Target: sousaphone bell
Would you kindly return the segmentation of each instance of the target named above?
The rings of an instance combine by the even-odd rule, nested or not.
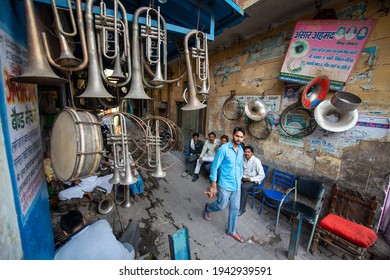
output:
[[[319,126],[326,130],[333,132],[343,132],[348,130],[355,126],[358,120],[358,113],[357,108],[362,101],[359,97],[351,93],[343,91],[337,91],[331,99],[326,100],[320,103],[315,109],[314,114],[315,119]]]
[[[258,121],[263,120],[266,116],[268,112],[268,108],[261,100],[257,99],[258,100],[251,100],[246,104],[245,109],[245,113],[249,119],[253,120],[254,121]]]

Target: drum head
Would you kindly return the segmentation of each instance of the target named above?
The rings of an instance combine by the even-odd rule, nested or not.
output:
[[[54,169],[57,177],[62,181],[68,181],[72,176],[76,162],[77,156],[77,152],[78,134],[76,125],[72,116],[72,111],[64,110],[59,113],[53,125],[52,133],[51,138],[51,157]]]

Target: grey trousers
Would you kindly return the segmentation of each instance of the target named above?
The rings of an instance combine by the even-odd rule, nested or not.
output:
[[[119,239],[120,243],[128,243],[132,245],[135,251],[135,257],[137,257],[139,243],[140,241],[140,232],[139,225],[138,221],[134,221],[130,219],[128,225]]]

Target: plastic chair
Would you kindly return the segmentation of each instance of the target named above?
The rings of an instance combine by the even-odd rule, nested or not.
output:
[[[288,201],[289,197],[289,192],[285,196],[286,191],[293,188],[296,176],[293,174],[279,170],[275,168],[273,174],[272,185],[270,189],[263,190],[263,194],[262,201],[259,212],[261,216],[263,204],[265,204],[277,210],[282,201]]]
[[[253,210],[254,204],[255,195],[259,193],[263,190],[266,179],[266,178],[268,171],[269,167],[266,165],[262,164],[265,176],[261,183],[260,184],[256,184],[253,188],[253,191],[248,191],[248,194],[252,196],[251,207]]]
[[[313,238],[318,219],[322,207],[324,196],[323,198],[324,190],[324,183],[316,180],[301,176],[298,176],[295,181],[295,187],[288,190],[288,191],[280,203],[277,211],[276,226],[275,232],[277,232],[280,213],[281,211],[286,214],[290,216],[295,216],[299,213],[301,213],[304,221],[306,221],[312,225],[312,228],[307,248],[307,252],[311,245]],[[284,201],[291,191],[294,191],[294,198],[289,201],[285,202]]]

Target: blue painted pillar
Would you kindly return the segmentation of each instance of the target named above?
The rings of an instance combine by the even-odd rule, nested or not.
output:
[[[1,71],[0,80],[0,95],[1,139],[4,144],[4,155],[1,159],[1,166],[7,166],[0,171],[7,172],[6,176],[9,182],[6,186],[7,196],[1,196],[0,203],[13,203],[15,215],[1,216],[0,228],[6,223],[12,226],[19,234],[22,252],[14,255],[8,254],[5,258],[36,259],[52,259],[54,254],[54,242],[47,189],[44,173],[39,114],[37,86],[32,85],[12,83],[9,79],[13,76],[20,75],[27,64],[26,24],[23,1],[7,0],[0,0],[0,67]],[[14,244],[5,243],[0,250],[8,252],[14,249]],[[12,221],[14,216],[16,220],[14,224]]]

